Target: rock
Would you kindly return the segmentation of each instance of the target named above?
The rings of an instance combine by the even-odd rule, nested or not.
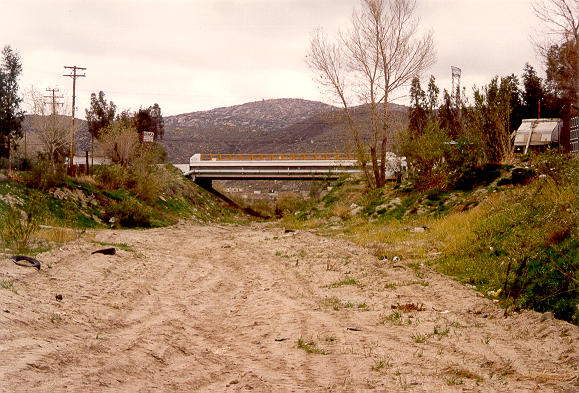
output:
[[[484,313],[480,316],[483,318],[488,318],[489,316],[489,314],[488,313]]]
[[[61,301],[62,301],[63,297],[62,294],[58,294],[56,295],[55,296],[56,300]]]
[[[395,255],[392,259],[393,262],[397,262],[400,261],[400,257],[396,256]]]
[[[428,227],[426,226],[418,226],[413,228],[412,229],[411,227],[409,231],[414,233],[418,233],[425,232]]]
[[[54,191],[53,196],[58,199],[63,200],[67,199],[67,193],[60,189],[58,189]]]
[[[359,206],[355,205],[358,206],[354,208],[350,211],[349,215],[352,217],[356,216],[359,213],[363,210],[363,208]]]
[[[543,322],[545,321],[554,319],[554,317],[553,313],[549,312],[546,312],[542,314],[540,318],[540,321]]]

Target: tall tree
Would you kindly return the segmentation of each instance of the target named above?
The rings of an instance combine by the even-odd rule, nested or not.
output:
[[[154,140],[162,139],[164,132],[164,123],[163,119],[159,105],[156,102],[154,105],[146,109],[140,109],[134,116],[134,125],[137,131],[142,138],[142,133],[146,131],[154,133]]]
[[[547,66],[547,77],[552,79],[559,86],[562,93],[567,94],[567,101],[579,103],[579,0],[533,0],[533,9],[536,16],[541,23],[540,36],[536,37],[534,43],[537,50],[544,59]]]
[[[351,30],[337,41],[332,43],[319,31],[312,38],[307,60],[309,66],[316,74],[318,83],[325,88],[340,102],[360,160],[370,187],[381,187],[385,184],[386,174],[386,157],[389,127],[391,123],[389,105],[393,93],[410,82],[412,78],[434,63],[434,46],[431,32],[418,38],[418,20],[415,15],[416,0],[361,0],[359,9],[353,13]],[[370,141],[366,146],[362,141],[360,135],[360,126],[356,124],[352,116],[353,96],[368,106],[370,113]],[[368,161],[366,156],[369,151],[371,170],[367,167]]]
[[[509,155],[511,151],[510,134],[509,126],[511,113],[512,77],[494,77],[489,84],[481,89],[474,88],[474,104],[469,110],[469,128],[473,129],[479,136],[485,147],[487,161],[494,162],[500,162]]]
[[[413,138],[422,134],[426,126],[428,119],[427,101],[426,94],[421,87],[419,78],[416,75],[412,80],[411,84],[410,93],[409,123],[410,138]]]
[[[107,104],[104,91],[99,91],[98,96],[95,93],[91,93],[90,104],[90,108],[85,110],[86,118],[89,132],[91,136],[91,167],[92,165],[92,160],[94,157],[94,140],[100,138],[102,132],[113,123],[117,106],[111,101]]]
[[[431,75],[429,81],[427,90],[428,106],[428,111],[430,119],[434,119],[436,111],[438,107],[438,99],[440,91],[436,84],[436,81],[434,75]]]
[[[441,129],[445,130],[451,139],[456,140],[461,135],[463,130],[459,107],[458,107],[453,99],[446,89],[444,89],[441,105],[437,116]]]
[[[15,139],[21,137],[21,126],[24,116],[24,111],[19,107],[22,100],[18,94],[18,79],[22,70],[19,54],[9,46],[5,46],[2,51],[2,63],[0,63],[0,157],[9,157],[12,149],[12,144]]]
[[[534,68],[528,63],[526,63],[522,77],[524,90],[522,93],[522,99],[524,107],[523,112],[523,116],[526,118],[538,118],[539,103],[544,99],[544,92],[541,78],[537,74]]]

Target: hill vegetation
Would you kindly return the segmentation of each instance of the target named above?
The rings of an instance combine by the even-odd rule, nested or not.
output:
[[[196,112],[190,115],[182,115],[167,118],[165,125],[165,137],[159,142],[165,147],[170,162],[179,163],[187,162],[193,153],[271,153],[300,152],[354,152],[350,132],[347,128],[341,112],[326,104],[311,101],[283,99],[247,104],[205,112]],[[391,104],[394,122],[389,130],[391,138],[388,145],[392,149],[396,133],[407,125],[407,107]],[[365,105],[353,109],[354,120],[363,128],[369,121],[369,110]],[[248,117],[257,122],[252,129],[247,123]],[[362,132],[363,141],[369,139],[369,133]],[[255,115],[250,112],[255,105],[259,108]]]
[[[75,177],[57,176],[40,183],[31,173],[22,172],[14,181],[0,180],[0,240],[5,251],[38,253],[61,242],[71,240],[87,229],[140,227],[145,228],[172,225],[182,218],[200,222],[242,220],[243,215],[181,175],[180,171],[171,166],[152,166],[145,170],[139,167],[126,168],[116,164],[97,168],[95,175]]]
[[[373,249],[379,260],[404,260],[406,264],[415,268],[419,279],[421,270],[431,268],[452,276],[502,304],[506,315],[522,307],[544,312],[551,311],[557,317],[577,324],[579,320],[579,229],[579,203],[576,192],[579,187],[579,164],[577,159],[550,153],[534,155],[512,165],[488,166],[473,179],[472,188],[420,190],[410,183],[392,184],[378,190],[369,190],[360,179],[344,179],[322,193],[321,199],[309,202],[299,198],[286,198],[285,205],[277,204],[277,211],[283,218],[286,228],[299,229],[311,229],[333,236],[340,235]]]

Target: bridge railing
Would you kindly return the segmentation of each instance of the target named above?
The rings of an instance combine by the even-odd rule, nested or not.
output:
[[[284,153],[280,154],[200,154],[200,161],[264,161],[271,160],[269,161],[278,160],[355,160],[357,158],[355,153]]]

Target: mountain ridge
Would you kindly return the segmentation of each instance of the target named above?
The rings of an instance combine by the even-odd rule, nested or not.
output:
[[[336,109],[332,106],[321,102],[295,98],[280,98],[249,102],[242,104],[225,107],[220,107],[205,111],[198,111],[169,116],[164,118],[166,126],[183,126],[204,128],[219,127],[234,127],[254,131],[274,131],[283,127],[283,124],[291,124],[305,120],[314,115]]]

